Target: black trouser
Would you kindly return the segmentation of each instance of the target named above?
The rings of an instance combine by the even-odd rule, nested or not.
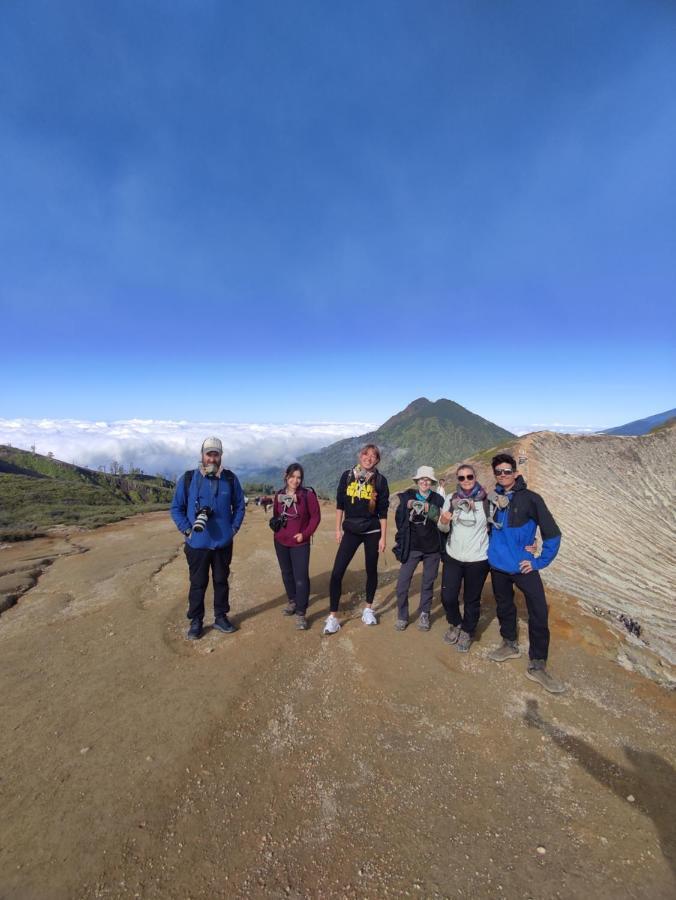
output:
[[[378,532],[360,535],[344,532],[337,552],[330,580],[330,609],[332,613],[338,611],[342,588],[342,579],[349,564],[361,543],[364,547],[366,574],[366,604],[372,604],[378,584],[377,568],[378,558],[378,550],[381,534]]]
[[[443,562],[441,596],[448,624],[460,627],[471,636],[474,634],[480,617],[480,606],[482,590],[489,571],[489,564],[487,560],[471,562],[460,562],[443,553]],[[461,584],[463,588],[463,613],[461,617],[459,599]]]
[[[214,617],[225,615],[229,612],[229,587],[228,580],[233,551],[233,542],[224,547],[213,549],[196,549],[184,544],[184,550],[188,563],[190,575],[189,606],[187,615],[188,619],[196,619],[203,620],[205,612],[204,599],[209,580],[209,572],[211,568],[214,594]]]
[[[293,547],[289,547],[274,541],[275,549],[281,572],[282,578],[289,602],[296,605],[296,614],[305,615],[308,606],[310,587],[309,572],[310,542]]]
[[[548,608],[543,585],[539,572],[535,571],[525,574],[509,574],[492,568],[491,575],[493,590],[495,596],[501,636],[507,641],[517,641],[517,615],[513,588],[515,584],[524,594],[528,611],[529,651],[530,659],[547,660],[550,635],[548,625]]]
[[[408,598],[410,585],[414,573],[421,560],[423,564],[423,571],[420,602],[420,611],[428,614],[431,610],[433,595],[433,586],[438,573],[440,558],[440,552],[426,553],[419,550],[411,550],[407,560],[401,566],[396,587],[398,611],[398,618],[407,622],[409,613],[409,605]]]

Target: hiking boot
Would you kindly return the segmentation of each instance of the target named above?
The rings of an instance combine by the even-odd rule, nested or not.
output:
[[[461,629],[461,625],[454,626],[452,624],[444,634],[443,639],[444,642],[450,645],[455,644],[458,640],[460,633]]]
[[[295,617],[295,626],[297,630],[308,630],[308,623],[306,618],[304,614],[297,614]]]
[[[417,624],[417,628],[422,631],[429,631],[431,626],[430,625],[430,617],[429,613],[425,612],[421,612],[419,616]]]
[[[519,658],[521,654],[517,641],[510,641],[503,639],[502,644],[487,655],[489,659],[496,662],[502,662],[514,658]]]
[[[472,642],[472,638],[468,632],[461,630],[457,641],[455,645],[455,649],[459,652],[465,653],[469,651],[470,646]]]
[[[217,630],[223,633],[233,633],[237,631],[237,629],[229,620],[224,614],[223,616],[216,616],[213,627]]]
[[[324,627],[322,633],[325,635],[329,635],[337,633],[340,630],[341,626],[334,614],[330,614],[325,621]]]
[[[187,640],[198,640],[202,637],[203,633],[203,625],[202,620],[196,618],[191,620],[191,624],[187,633]]]
[[[295,615],[296,611],[296,607],[295,603],[288,602],[286,606],[282,610],[282,614],[285,616],[290,616]]]
[[[531,660],[527,669],[526,676],[539,684],[546,690],[551,693],[561,693],[565,691],[565,686],[557,679],[546,670],[546,660]]]
[[[378,624],[377,618],[370,607],[366,607],[363,612],[361,619],[364,624],[369,626]]]
[[[401,632],[405,631],[408,626],[408,621],[404,619],[397,619],[394,626],[395,630]]]

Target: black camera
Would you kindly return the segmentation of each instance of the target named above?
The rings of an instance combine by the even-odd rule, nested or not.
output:
[[[279,516],[274,516],[270,518],[269,523],[270,528],[276,533],[286,524],[287,519],[286,515],[283,514]]]
[[[213,508],[205,506],[198,509],[192,530],[198,533],[203,532],[209,519],[213,513]]]

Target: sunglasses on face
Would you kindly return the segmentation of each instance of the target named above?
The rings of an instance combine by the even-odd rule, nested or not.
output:
[[[494,473],[496,477],[505,476],[513,474],[514,470],[510,468],[503,469],[494,469]]]
[[[472,473],[468,475],[458,475],[457,477],[458,481],[473,481],[475,477]]]

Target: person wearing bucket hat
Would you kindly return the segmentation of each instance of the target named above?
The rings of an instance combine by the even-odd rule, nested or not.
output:
[[[229,576],[233,550],[233,539],[243,522],[245,511],[244,495],[239,481],[234,473],[222,467],[222,441],[213,435],[202,442],[200,466],[196,469],[187,471],[178,479],[171,509],[171,516],[177,527],[185,537],[184,550],[188,564],[190,582],[187,617],[191,622],[187,637],[194,641],[202,636],[205,611],[204,599],[211,571],[214,593],[214,628],[224,633],[233,633],[237,628],[228,620],[229,604]]]
[[[397,529],[393,551],[401,565],[396,588],[398,612],[395,629],[403,632],[408,625],[409,613],[409,591],[412,578],[417,567],[422,562],[423,572],[418,621],[418,629],[425,631],[430,631],[430,616],[433,594],[433,586],[437,576],[441,555],[442,542],[437,524],[444,499],[435,489],[437,482],[433,467],[421,465],[412,479],[417,487],[399,493],[400,502],[395,515],[395,521]]]

